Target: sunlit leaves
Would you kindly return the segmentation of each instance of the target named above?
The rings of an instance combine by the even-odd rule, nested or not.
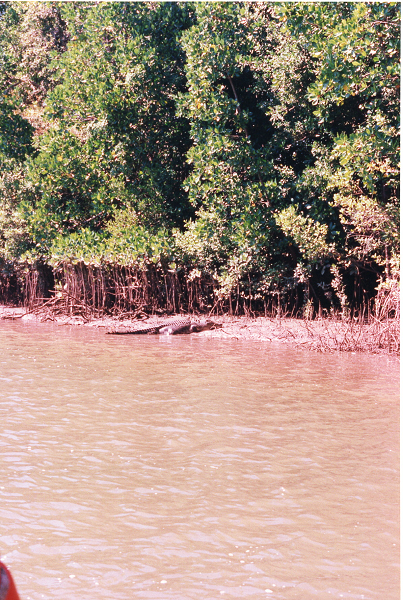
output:
[[[327,224],[321,224],[311,218],[297,212],[293,205],[275,213],[275,219],[277,223],[286,234],[298,247],[302,256],[308,263],[313,264],[329,256],[334,248],[329,246],[328,240],[329,234]]]
[[[70,29],[71,37],[67,51],[57,63],[59,76],[64,80],[47,98],[46,114],[51,130],[39,140],[39,156],[30,164],[30,174],[37,193],[36,210],[41,219],[35,218],[35,229],[42,221],[49,234],[89,227],[99,231],[113,216],[116,207],[131,207],[136,210],[140,222],[151,229],[181,223],[188,214],[186,195],[181,185],[186,172],[183,156],[189,145],[187,122],[176,117],[174,98],[184,85],[180,51],[177,41],[181,28],[186,27],[189,19],[189,8],[163,4],[156,6],[138,3],[104,3],[85,6],[73,2],[62,6],[62,13]],[[54,214],[46,223],[46,214]]]
[[[333,141],[329,144],[327,153],[328,171],[324,174],[322,192],[327,189],[329,196],[334,198],[333,206],[339,211],[347,248],[347,261],[356,260],[368,264],[373,261],[383,264],[385,253],[384,245],[389,245],[393,253],[399,251],[396,243],[398,227],[396,213],[399,179],[399,151],[400,7],[398,3],[358,3],[340,3],[284,4],[281,10],[284,19],[305,50],[316,61],[313,70],[315,77],[309,88],[307,97],[315,109],[314,113]],[[365,222],[371,225],[372,232],[369,236]],[[325,164],[322,160],[317,162],[318,168]]]
[[[398,252],[399,119],[400,114],[399,79],[400,9],[398,3],[330,2],[273,3],[261,2],[100,2],[24,3],[12,2],[7,5],[0,28],[2,112],[0,119],[0,159],[7,174],[0,178],[4,218],[17,232],[24,225],[38,256],[110,256],[130,263],[130,255],[158,261],[161,257],[194,273],[204,271],[220,283],[218,294],[227,295],[248,285],[257,297],[286,281],[289,290],[316,267],[319,273],[333,261],[341,278],[342,269],[375,270],[375,279]],[[99,250],[91,255],[91,244]]]

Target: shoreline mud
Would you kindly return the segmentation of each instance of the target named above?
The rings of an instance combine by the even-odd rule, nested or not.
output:
[[[223,315],[210,317],[218,326],[218,328],[191,334],[203,337],[280,343],[297,348],[323,352],[361,352],[373,354],[386,354],[399,356],[400,348],[400,333],[399,322],[395,319],[384,322],[373,320],[368,323],[351,320],[338,320],[329,318],[310,320],[283,317],[279,318],[261,317],[243,317]],[[120,318],[109,316],[92,316],[55,314],[40,308],[30,311],[23,307],[13,307],[0,305],[0,321],[5,320],[39,323],[51,322],[59,326],[72,326],[98,328],[106,331],[131,329],[136,325],[142,326],[153,325],[187,316],[196,320],[200,317],[192,315],[149,316],[144,318]]]

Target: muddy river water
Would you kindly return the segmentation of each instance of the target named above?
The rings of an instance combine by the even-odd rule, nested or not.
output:
[[[399,400],[397,359],[355,354],[323,355],[260,342],[214,339],[197,336],[107,336],[100,330],[4,322],[0,324],[0,554],[13,573],[22,600],[107,600],[210,600],[227,599],[320,600],[330,599],[399,600]]]

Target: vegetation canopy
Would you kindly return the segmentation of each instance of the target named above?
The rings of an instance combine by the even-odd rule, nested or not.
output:
[[[25,2],[0,2],[0,294],[3,302],[31,302],[69,292],[96,309],[107,311],[227,311],[241,314],[350,315],[373,310],[381,298],[397,297],[399,252],[400,2]]]

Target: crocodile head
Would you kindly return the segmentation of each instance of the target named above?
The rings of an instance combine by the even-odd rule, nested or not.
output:
[[[207,320],[202,320],[199,322],[191,323],[190,328],[190,332],[199,332],[212,329],[216,327],[217,326],[213,321]]]

